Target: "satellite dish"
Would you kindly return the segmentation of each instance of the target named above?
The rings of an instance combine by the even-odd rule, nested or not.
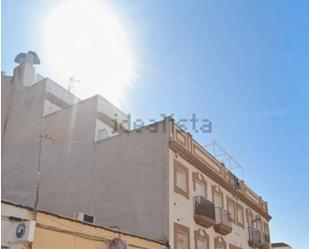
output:
[[[40,60],[38,56],[35,52],[31,51],[28,51],[28,53],[20,53],[16,56],[14,61],[19,64],[28,63],[32,65],[36,64],[40,64]]]

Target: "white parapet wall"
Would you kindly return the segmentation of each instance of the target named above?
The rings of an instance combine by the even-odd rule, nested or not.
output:
[[[98,95],[97,96],[97,113],[105,114],[103,115],[111,121],[112,121],[111,125],[109,126],[114,126],[115,124],[113,123],[117,122],[118,125],[122,128],[127,130],[128,128],[128,115],[127,115],[104,98]],[[102,117],[103,119],[105,118],[103,117]],[[113,128],[115,127],[110,127]]]
[[[46,116],[62,109],[64,109],[73,105],[81,101],[80,100],[80,99],[75,96],[69,91],[48,78],[44,78],[44,79],[38,82],[38,84],[45,82],[46,86],[46,96],[44,106],[44,111],[43,116]]]

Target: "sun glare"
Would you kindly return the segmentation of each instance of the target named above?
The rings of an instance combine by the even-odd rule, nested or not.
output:
[[[76,80],[71,91],[79,97],[84,98],[99,94],[106,98],[116,105],[122,105],[125,97],[126,91],[131,84],[134,77],[134,65],[132,57],[132,52],[130,48],[126,30],[110,9],[99,0],[70,0],[66,1],[61,1],[52,9],[43,26],[43,52],[42,61],[50,70],[48,70],[52,78],[60,82],[64,87],[68,86],[70,77]]]

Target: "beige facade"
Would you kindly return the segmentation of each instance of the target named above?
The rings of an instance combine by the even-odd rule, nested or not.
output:
[[[170,117],[137,130],[129,130],[127,116],[98,95],[82,101],[48,79],[41,79],[38,83],[24,85],[16,75],[21,64],[15,71],[13,77],[2,75],[2,138],[3,155],[2,164],[2,193],[3,197],[32,207],[36,196],[38,165],[40,161],[39,196],[39,208],[72,218],[77,211],[95,215],[96,224],[110,226],[117,226],[126,231],[169,243],[172,248],[180,249],[223,248],[270,248],[268,222],[271,218],[268,212],[267,204],[243,182],[235,178],[227,168],[213,157],[186,132],[182,131]],[[112,132],[115,123],[119,128],[116,133]]]
[[[176,186],[175,180],[177,172],[174,165],[180,165],[187,174],[188,184],[188,191],[185,193],[179,191],[175,191],[175,188],[170,188],[170,234],[178,235],[174,230],[176,226],[181,225],[188,229],[190,238],[189,248],[196,248],[196,238],[202,234],[207,240],[208,248],[250,248],[248,242],[250,241],[249,230],[251,226],[261,232],[261,236],[265,236],[267,240],[263,243],[256,242],[256,247],[265,248],[270,248],[268,221],[270,217],[267,210],[267,204],[242,182],[239,182],[239,186],[235,186],[233,181],[230,181],[229,176],[230,172],[220,163],[214,159],[211,155],[194,140],[190,134],[183,131],[179,128],[171,120],[170,137],[171,145],[169,158],[170,170],[170,184]],[[200,203],[201,199],[197,200],[197,197],[202,197],[207,201],[215,204],[213,215],[209,212],[199,213],[195,205]],[[205,210],[212,208],[205,204]],[[197,188],[198,184],[204,186]],[[177,244],[171,246],[177,248]],[[171,240],[172,243],[177,241]]]
[[[128,249],[166,249],[166,245],[158,242],[121,231],[115,230],[100,226],[95,225],[64,217],[43,211],[39,211],[37,217],[34,233],[34,239],[32,243],[32,249],[57,249],[61,248],[70,249],[107,249],[110,243],[113,238],[120,238],[125,241],[126,241]],[[15,249],[24,249],[29,248],[29,241],[17,241],[8,236],[12,229],[13,223],[22,223],[17,219],[21,219],[24,221],[31,220],[33,210],[19,205],[5,201],[1,203],[2,211],[2,220],[1,228],[2,232],[1,241],[2,248]]]

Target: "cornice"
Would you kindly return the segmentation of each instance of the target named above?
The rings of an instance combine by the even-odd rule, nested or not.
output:
[[[247,197],[244,193],[241,192],[230,184],[222,177],[215,172],[204,162],[194,155],[180,144],[174,140],[170,141],[170,149],[177,153],[183,158],[189,162],[194,166],[213,180],[221,186],[232,194],[236,196],[242,201],[262,216],[269,221],[271,218],[271,216]],[[211,160],[213,160],[212,157]]]

